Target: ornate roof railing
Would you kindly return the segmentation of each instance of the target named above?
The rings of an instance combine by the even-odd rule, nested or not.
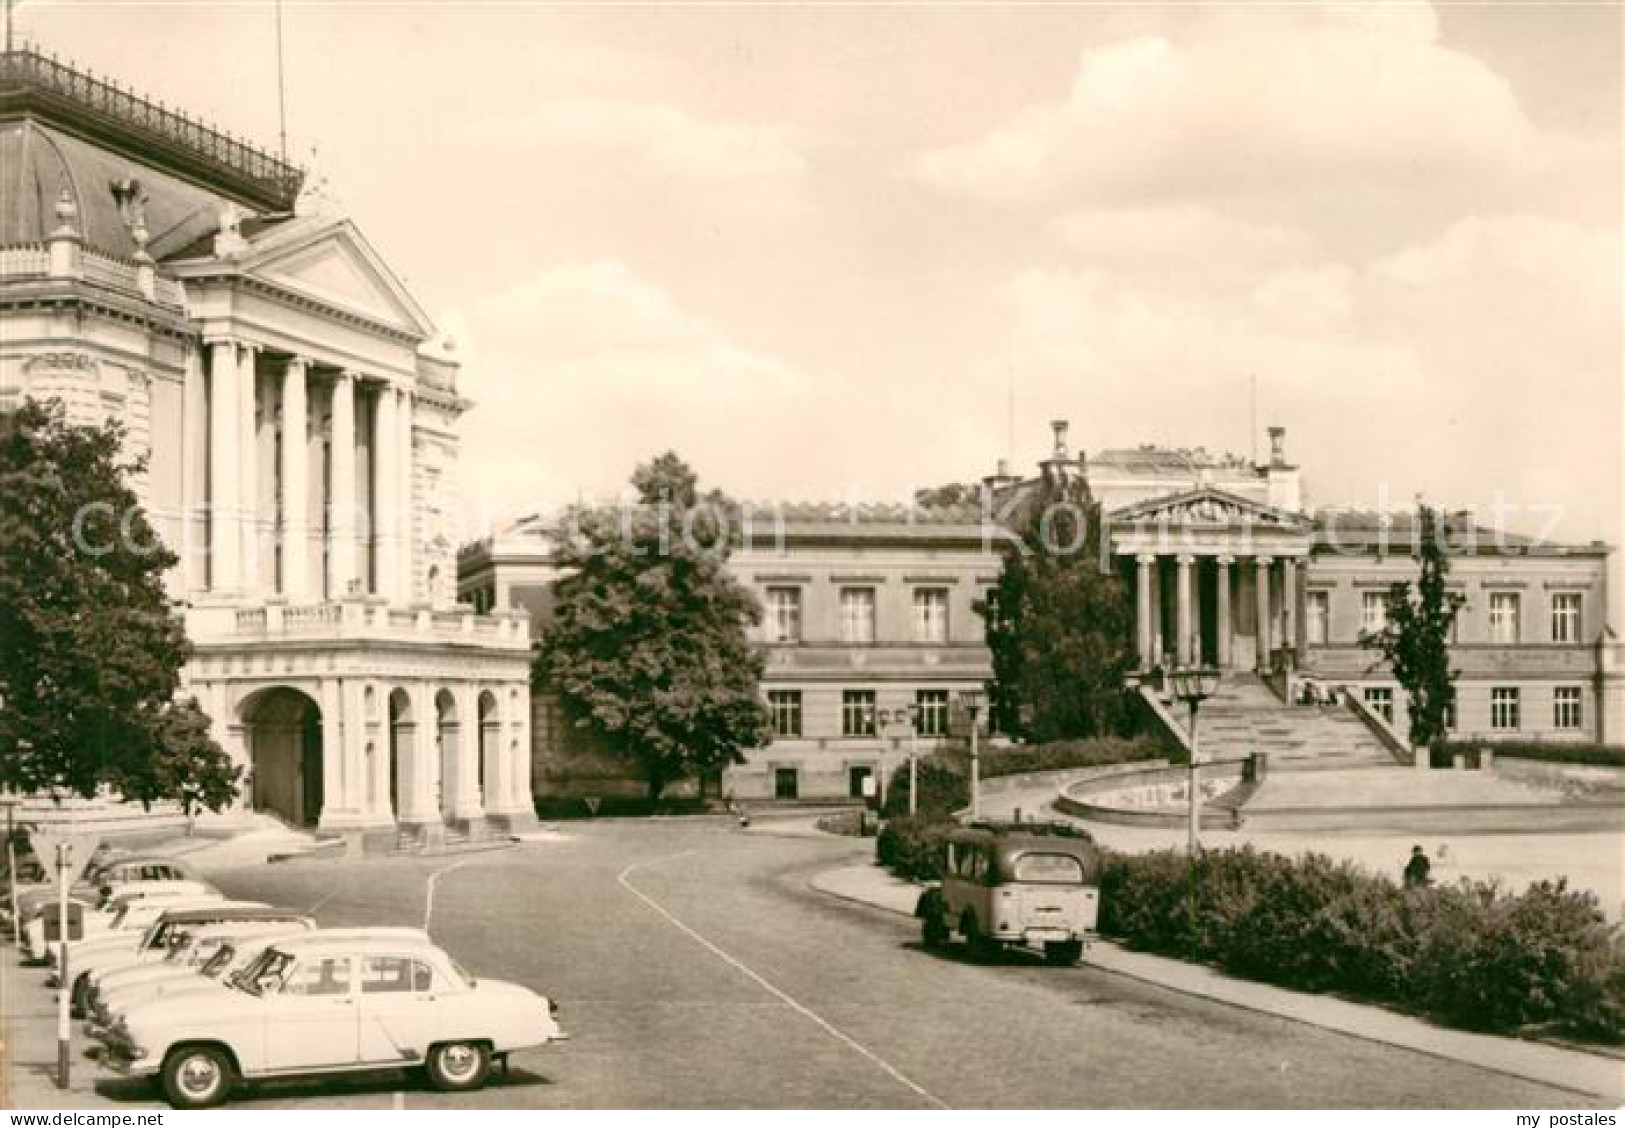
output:
[[[241,194],[246,202],[267,210],[291,210],[305,173],[296,166],[195,119],[49,57],[29,45],[0,54],[0,113],[36,110],[96,139],[125,149],[142,158],[173,167],[175,172]]]

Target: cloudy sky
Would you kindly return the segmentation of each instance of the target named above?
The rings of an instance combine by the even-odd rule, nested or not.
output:
[[[365,232],[457,342],[477,408],[466,418],[463,481],[472,521],[614,492],[637,460],[674,446],[712,483],[749,498],[897,498],[916,485],[980,477],[1003,455],[1025,466],[1045,451],[1048,419],[1066,416],[1082,449],[1150,443],[1250,452],[1249,385],[1257,378],[1259,424],[1282,423],[1315,503],[1373,504],[1382,495],[1489,509],[1502,497],[1534,532],[1562,505],[1561,536],[1621,540],[1621,19],[1617,4],[1123,6],[350,4],[286,2],[283,13],[291,152],[316,163]],[[277,135],[274,10],[267,5],[30,2],[19,13],[22,33],[65,55],[273,146]]]

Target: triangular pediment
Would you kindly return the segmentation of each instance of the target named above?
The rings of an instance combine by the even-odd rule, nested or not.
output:
[[[351,222],[341,219],[311,226],[300,222],[277,228],[254,242],[240,261],[242,271],[277,288],[406,332],[423,339],[433,335],[433,324]]]
[[[1273,528],[1293,532],[1309,532],[1311,525],[1307,518],[1287,510],[1279,509],[1214,487],[1201,487],[1187,492],[1154,498],[1118,509],[1110,515],[1111,522],[1119,524],[1144,524],[1186,527],[1228,528],[1234,527]]]

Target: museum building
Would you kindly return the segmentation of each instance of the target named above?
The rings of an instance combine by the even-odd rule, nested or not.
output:
[[[1013,475],[1004,465],[981,482],[981,502],[950,507],[758,504],[729,567],[759,598],[765,614],[751,636],[768,654],[763,688],[776,739],[724,774],[723,786],[740,799],[850,798],[864,793],[864,781],[963,733],[962,693],[982,689],[992,672],[977,606],[997,581],[1006,521],[1044,477],[1084,478],[1105,519],[1106,567],[1117,573],[1135,609],[1138,684],[1153,686],[1159,670],[1196,664],[1214,665],[1248,724],[1203,740],[1208,753],[1237,756],[1325,741],[1328,762],[1409,762],[1404,692],[1361,636],[1382,628],[1390,585],[1416,577],[1413,515],[1308,508],[1301,469],[1287,459],[1285,430],[1271,427],[1267,460],[1145,446],[1073,455],[1064,422],[1055,422],[1050,453],[1030,475]],[[1603,544],[1563,545],[1482,527],[1461,513],[1449,515],[1450,589],[1465,598],[1452,641],[1452,661],[1460,671],[1451,731],[1460,741],[1625,741],[1625,658],[1608,584],[1619,557]],[[544,517],[530,517],[464,549],[459,558],[459,595],[478,607],[523,607],[538,634],[547,628],[554,579]],[[533,776],[539,796],[634,788],[588,752],[545,694],[535,696]],[[1293,707],[1306,685],[1339,697],[1359,724],[1327,726]]]
[[[501,610],[482,615],[456,602],[453,506],[460,415],[471,405],[458,389],[459,365],[426,316],[352,222],[303,189],[299,168],[193,118],[25,47],[0,55],[0,410],[30,398],[62,400],[72,422],[121,421],[130,454],[148,461],[133,487],[163,540],[181,556],[169,584],[195,648],[183,683],[212,719],[215,737],[247,774],[241,805],[322,830],[394,832],[397,824],[430,837],[531,820],[528,616]],[[136,813],[112,802],[69,804],[75,816],[111,827]],[[62,812],[37,803],[45,820]]]

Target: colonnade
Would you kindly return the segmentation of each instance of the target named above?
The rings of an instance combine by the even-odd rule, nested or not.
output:
[[[411,391],[391,380],[341,368],[319,367],[306,357],[273,352],[247,340],[219,337],[206,340],[206,357],[194,358],[187,371],[183,410],[187,439],[183,475],[184,505],[190,520],[207,525],[205,558],[190,560],[189,589],[226,593],[279,594],[296,603],[335,598],[358,589],[405,602],[414,588],[411,541],[413,406]],[[370,413],[365,435],[368,463],[361,464],[358,410]]]
[[[1243,664],[1239,627],[1250,622],[1251,665],[1261,671],[1269,670],[1274,651],[1285,645],[1297,645],[1298,557],[1284,556],[1182,552],[1136,554],[1136,618],[1138,655],[1142,671],[1170,663],[1183,666],[1209,662],[1228,669]],[[1198,578],[1203,560],[1212,561],[1213,632],[1203,632],[1202,593]],[[1167,623],[1165,604],[1170,578],[1172,587],[1173,623]],[[1239,602],[1250,595],[1252,606],[1244,609]]]

